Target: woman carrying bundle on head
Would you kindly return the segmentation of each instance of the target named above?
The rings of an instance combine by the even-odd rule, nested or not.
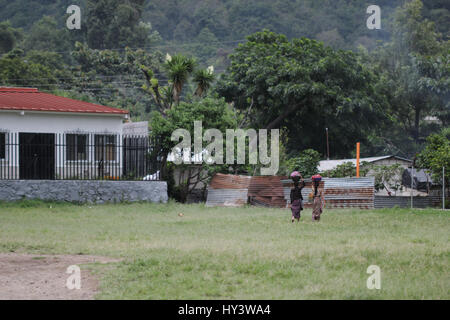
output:
[[[292,217],[292,223],[296,219],[298,223],[299,222],[301,210],[303,210],[303,198],[301,192],[305,185],[305,183],[301,175],[298,171],[294,171],[291,175],[291,178],[294,182],[294,187],[291,191],[290,196],[291,205]],[[299,182],[301,178],[301,183],[299,187]]]
[[[312,220],[315,221],[319,221],[320,219],[320,215],[322,214],[325,203],[324,195],[323,190],[320,186],[320,181],[321,183],[322,177],[319,175],[314,175],[313,177],[312,175],[313,188],[311,196],[313,199],[313,203]]]

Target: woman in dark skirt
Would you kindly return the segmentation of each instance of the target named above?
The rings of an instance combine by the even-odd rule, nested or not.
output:
[[[301,214],[301,210],[303,210],[303,196],[302,198],[301,190],[304,188],[305,184],[304,180],[302,178],[300,173],[296,171],[294,171],[291,175],[292,180],[293,178],[294,183],[294,187],[291,191],[290,196],[291,204],[292,218],[292,222],[296,221],[294,220],[296,219],[298,223],[299,222]],[[301,178],[301,184],[299,187],[299,181]]]

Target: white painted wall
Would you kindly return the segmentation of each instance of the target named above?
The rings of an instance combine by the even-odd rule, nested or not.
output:
[[[124,115],[89,114],[33,112],[25,111],[23,117],[19,111],[0,111],[0,131],[13,132],[48,133],[71,133],[75,132],[108,133],[122,134]]]
[[[55,148],[56,164],[56,174],[60,176],[75,176],[83,174],[87,171],[95,172],[97,169],[97,163],[94,158],[94,134],[109,134],[117,136],[117,142],[121,144],[123,129],[123,125],[124,115],[94,114],[86,114],[43,112],[33,112],[25,111],[22,116],[21,111],[0,111],[0,132],[7,132],[7,139],[10,145],[19,141],[13,141],[14,135],[17,139],[19,133],[54,133],[58,134],[79,133],[91,133],[88,142],[91,146],[88,151],[88,160],[83,163],[83,172],[67,172],[63,169],[67,163],[65,146],[58,146]],[[6,159],[0,159],[0,165],[3,165],[0,174],[6,176],[18,178],[19,153],[18,144],[8,149],[15,148],[15,150],[6,150]],[[116,161],[119,165],[119,170],[115,170],[121,173],[122,161],[122,154],[117,147]],[[61,143],[65,144],[65,141],[55,141]]]

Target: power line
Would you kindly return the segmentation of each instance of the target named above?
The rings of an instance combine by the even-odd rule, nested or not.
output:
[[[84,79],[88,79],[88,81],[98,81],[98,80],[90,78],[89,76],[76,76],[72,77],[66,77],[44,78],[46,77],[38,78],[20,78],[6,79],[9,81],[24,81],[43,80],[63,80]],[[96,77],[109,78],[120,78],[120,77],[133,79],[145,81],[146,80],[144,77],[140,77],[136,75],[116,75],[110,76],[100,75],[96,75]],[[215,71],[219,73],[226,71],[226,69],[216,69]],[[165,75],[164,73],[154,73],[154,75],[166,76]],[[159,80],[158,78],[158,81],[166,81],[164,80]]]
[[[90,50],[95,51],[104,51],[108,50],[113,51],[117,51],[136,50],[142,50],[153,49],[170,48],[185,47],[201,45],[206,44],[212,45],[213,44],[230,44],[244,42],[248,40],[246,39],[241,39],[239,40],[216,41],[207,42],[209,41],[195,42],[194,42],[179,44],[158,45],[145,47],[131,47],[119,48],[97,49],[93,49],[89,48]],[[68,53],[77,52],[74,50],[68,50],[64,51],[50,51],[53,53]]]
[[[27,85],[33,85],[37,86],[42,85],[58,85],[62,86],[79,85],[91,85],[95,84],[99,85],[101,84],[105,85],[114,84],[135,84],[139,81],[130,81],[110,82],[106,82],[100,83],[97,81],[85,81],[78,83],[64,83],[58,82],[54,83],[48,82],[45,83],[41,82],[26,81]],[[162,83],[160,82],[165,83],[167,82],[161,81],[158,82]]]

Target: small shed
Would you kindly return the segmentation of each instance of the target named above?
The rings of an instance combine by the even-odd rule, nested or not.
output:
[[[360,158],[360,163],[367,162],[376,165],[390,165],[399,164],[406,169],[412,165],[412,160],[392,155],[387,155],[384,156]],[[352,159],[327,160],[320,161],[318,169],[320,173],[322,172],[335,169],[339,165],[349,162],[353,163],[356,167],[356,158]]]
[[[402,176],[402,185],[403,185],[409,188],[411,187],[411,180],[413,177],[412,185],[413,189],[424,191],[429,191],[433,185],[433,181],[430,174],[423,169],[418,169],[406,168]]]

